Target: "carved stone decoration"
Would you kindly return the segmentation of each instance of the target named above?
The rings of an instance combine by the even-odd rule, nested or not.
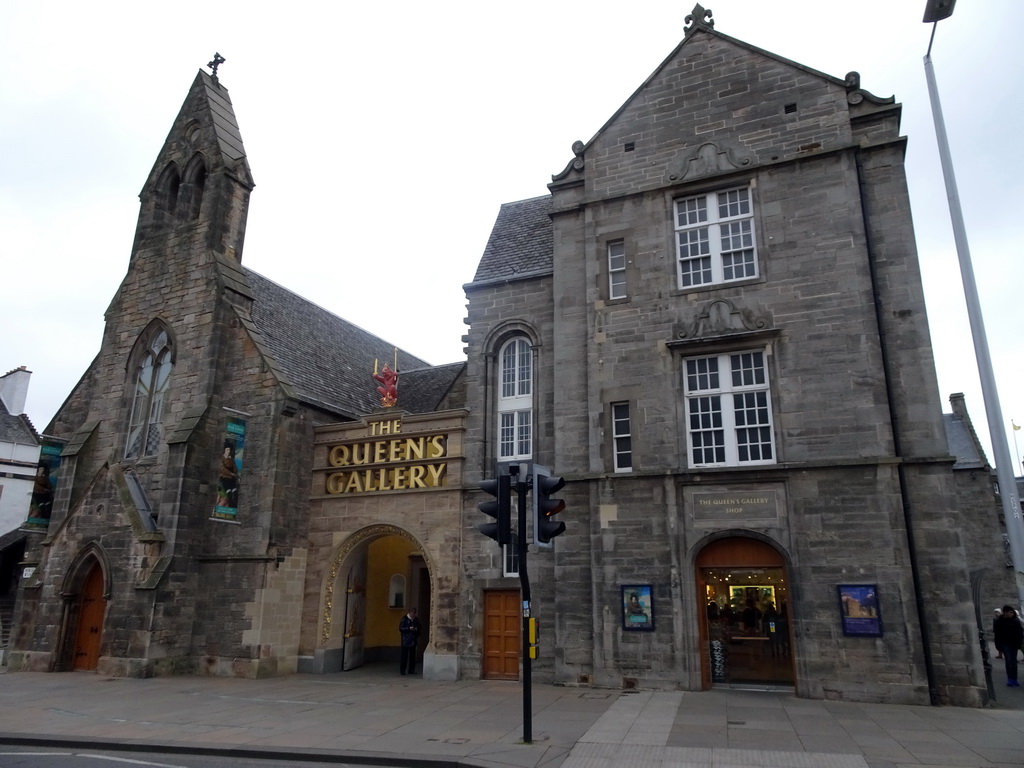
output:
[[[552,181],[558,181],[564,179],[571,171],[575,171],[579,172],[583,170],[585,162],[584,158],[585,144],[582,140],[578,140],[572,144],[572,150],[575,156],[573,160],[560,173],[552,175]]]
[[[876,96],[870,92],[860,88],[861,81],[860,74],[855,71],[850,71],[845,78],[845,85],[847,92],[847,99],[849,104],[854,105],[859,104],[866,100],[873,104],[882,105],[895,103],[895,96],[884,98]]]
[[[684,32],[686,36],[691,35],[697,28],[711,29],[715,26],[712,17],[712,11],[709,9],[705,9],[699,3],[694,6],[692,13],[687,15],[684,20]]]
[[[715,143],[707,142],[698,147],[682,160],[669,168],[669,180],[674,182],[719,174],[743,168],[751,164],[751,158],[737,158],[731,150],[721,150]]]
[[[679,323],[675,330],[675,338],[679,340],[685,339],[690,340],[724,336],[739,333],[746,333],[763,330],[769,327],[769,321],[765,318],[756,316],[749,308],[737,308],[731,301],[724,299],[716,299],[705,305],[693,321]]]

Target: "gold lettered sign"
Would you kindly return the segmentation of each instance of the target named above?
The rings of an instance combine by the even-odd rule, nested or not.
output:
[[[779,495],[777,489],[757,489],[744,491],[727,490],[711,492],[693,492],[690,497],[690,501],[693,519],[696,524],[730,525],[741,523],[765,524],[777,522],[779,515]]]
[[[445,487],[447,479],[448,440],[445,433],[409,435],[401,435],[401,420],[396,419],[371,424],[369,438],[353,439],[330,446],[328,452],[328,462],[332,471],[326,476],[325,491],[329,495],[427,489]]]

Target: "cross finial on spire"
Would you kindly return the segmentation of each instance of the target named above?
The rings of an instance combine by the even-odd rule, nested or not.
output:
[[[217,70],[220,64],[224,63],[227,60],[218,53],[220,52],[215,52],[213,59],[206,65],[211,68],[211,71],[212,76],[215,80],[217,77]]]

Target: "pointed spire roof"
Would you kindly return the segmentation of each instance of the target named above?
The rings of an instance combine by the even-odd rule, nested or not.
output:
[[[156,182],[169,161],[177,160],[182,166],[195,151],[202,151],[211,172],[223,168],[251,189],[254,185],[238,123],[227,88],[217,78],[201,70],[197,74],[167,136],[163,149],[158,155],[147,181],[147,186]]]
[[[245,160],[246,155],[238,125],[227,89],[221,86],[218,79],[200,71],[193,86],[201,84],[208,102],[218,145],[225,159],[232,164]]]

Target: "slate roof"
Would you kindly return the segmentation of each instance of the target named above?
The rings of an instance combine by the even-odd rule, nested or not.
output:
[[[25,415],[19,415],[11,414],[4,403],[0,399],[0,442],[13,443],[21,445],[39,445],[39,437]]]
[[[412,413],[427,413],[437,410],[445,398],[451,391],[460,375],[466,370],[466,362],[460,362],[439,366],[402,372],[399,380],[397,408]]]
[[[240,132],[227,89],[221,86],[217,80],[205,72],[200,70],[197,77],[203,84],[212,115],[215,132],[220,150],[230,165],[244,159],[246,155]]]
[[[20,522],[17,527],[1,535],[0,536],[0,553],[27,539],[28,535],[26,532],[20,529]]]
[[[242,267],[253,295],[252,320],[285,380],[300,400],[350,418],[368,414],[380,407],[380,399],[372,376],[375,360],[393,365],[396,346],[345,320],[255,272]],[[414,392],[412,371],[431,367],[425,360],[398,349],[399,403],[404,410],[412,410],[402,399],[402,394]],[[424,373],[419,375],[432,391],[444,388],[444,373],[429,376]],[[425,391],[420,397],[426,402],[431,398]]]
[[[987,466],[987,459],[980,453],[970,427],[957,415],[944,413],[943,418],[949,452],[956,460],[954,469],[983,468]]]
[[[473,281],[475,283],[514,279],[549,274],[553,271],[553,229],[550,217],[552,199],[550,195],[502,204]]]

